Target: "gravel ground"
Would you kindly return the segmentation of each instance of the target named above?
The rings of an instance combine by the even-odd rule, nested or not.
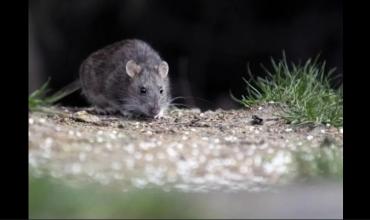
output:
[[[116,116],[101,116],[90,113],[90,109],[79,108],[56,107],[49,109],[55,113],[33,112],[29,114],[29,162],[31,173],[36,176],[45,175],[70,181],[71,183],[84,181],[117,186],[124,191],[132,187],[140,188],[159,187],[166,191],[176,190],[184,192],[237,191],[260,191],[272,185],[288,183],[297,176],[292,158],[293,152],[304,149],[308,150],[318,148],[324,143],[330,141],[341,149],[343,145],[343,129],[334,128],[329,125],[314,128],[302,127],[294,127],[285,123],[275,115],[281,110],[277,105],[269,104],[251,109],[206,111],[202,112],[198,109],[172,109],[165,118],[150,121],[129,119]],[[259,125],[258,118],[264,119]],[[253,121],[254,115],[258,115]]]

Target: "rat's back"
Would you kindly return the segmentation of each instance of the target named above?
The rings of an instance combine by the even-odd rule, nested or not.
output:
[[[129,60],[135,60],[137,64],[146,65],[152,65],[153,63],[157,63],[161,61],[160,55],[145,42],[141,40],[135,39],[128,39],[114,43],[96,51],[89,55],[89,57],[84,60],[80,67],[80,77],[82,82],[82,86],[86,89],[92,85],[94,85],[100,88],[101,82],[104,81],[109,74],[115,71],[120,70],[124,71],[124,67]]]
[[[117,43],[116,45],[112,45],[112,48],[108,46],[111,51],[114,55],[111,60],[117,65],[125,65],[128,60],[133,60],[139,65],[146,66],[150,66],[160,62],[161,58],[157,52],[148,44],[142,40],[134,39],[128,39]],[[114,50],[115,47],[118,50]]]

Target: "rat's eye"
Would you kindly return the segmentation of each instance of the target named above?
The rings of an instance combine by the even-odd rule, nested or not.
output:
[[[140,93],[142,94],[146,94],[147,91],[145,87],[140,87]]]
[[[160,91],[159,91],[161,95],[163,92],[163,88],[160,88]]]

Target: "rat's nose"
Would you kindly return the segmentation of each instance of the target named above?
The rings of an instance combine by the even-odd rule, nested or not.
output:
[[[159,107],[157,106],[151,106],[149,109],[149,113],[153,116],[157,115],[159,112]]]

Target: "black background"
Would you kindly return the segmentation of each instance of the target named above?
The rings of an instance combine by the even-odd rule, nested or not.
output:
[[[51,76],[51,88],[58,89],[69,83],[78,76],[78,68],[82,60],[92,52],[113,42],[127,38],[139,38],[146,41],[154,47],[170,65],[173,96],[186,96],[185,104],[199,107],[203,109],[220,107],[226,109],[240,106],[230,98],[230,91],[238,97],[245,92],[245,84],[241,79],[247,77],[247,63],[254,74],[262,74],[261,63],[269,67],[271,57],[276,59],[281,58],[284,49],[289,61],[304,61],[321,53],[322,60],[326,60],[328,68],[337,67],[336,75],[341,75],[343,71],[343,40],[342,1],[271,1],[199,0],[195,1],[147,0],[32,0],[29,5],[29,93],[37,88]],[[87,104],[77,93],[63,100],[66,105],[82,106]]]

